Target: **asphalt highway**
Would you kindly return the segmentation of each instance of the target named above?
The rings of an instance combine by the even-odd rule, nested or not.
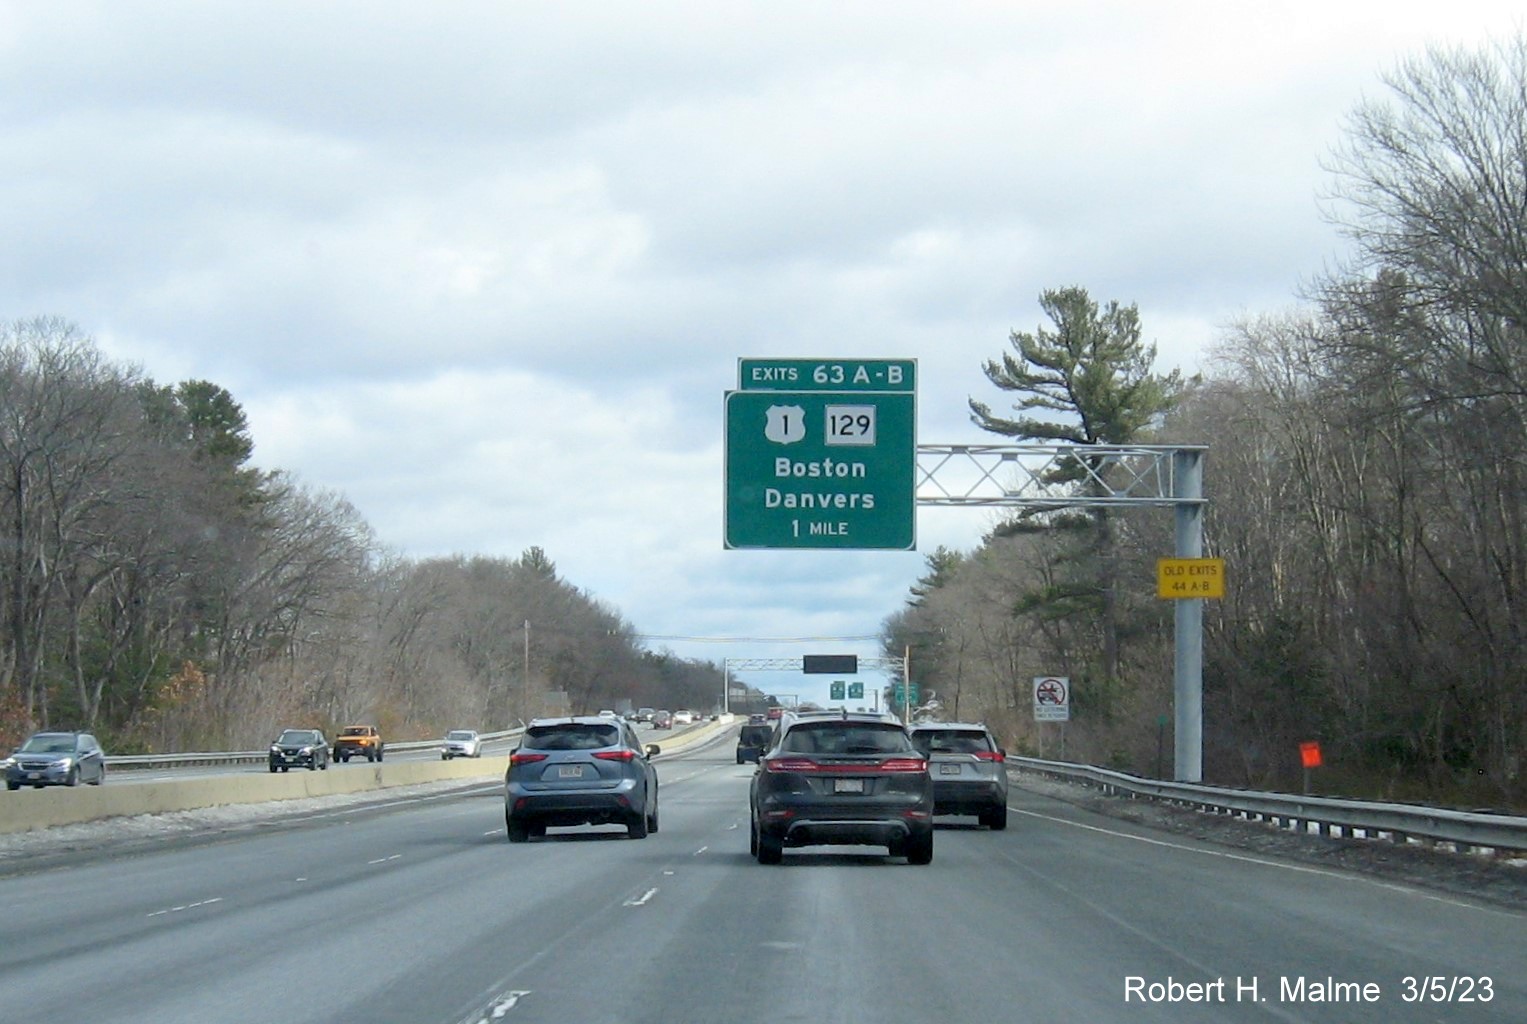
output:
[[[747,789],[753,766],[737,766],[726,743],[661,762],[661,831],[639,842],[614,829],[554,829],[545,840],[510,846],[504,834],[500,787],[487,784],[374,807],[347,807],[203,839],[89,856],[0,879],[0,1019],[218,1024],[365,1022],[369,1024],[677,1024],[924,1024],[928,1022],[1155,1022],[1159,1021],[1512,1022],[1527,1020],[1527,913],[1157,833],[1015,787],[1008,830],[990,833],[961,818],[940,822],[932,865],[918,868],[869,848],[788,849],[782,866],[760,867],[747,854]]]

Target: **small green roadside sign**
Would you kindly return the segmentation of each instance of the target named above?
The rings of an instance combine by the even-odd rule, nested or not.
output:
[[[725,548],[764,548],[915,549],[915,360],[744,359],[739,361],[740,390],[725,395]]]

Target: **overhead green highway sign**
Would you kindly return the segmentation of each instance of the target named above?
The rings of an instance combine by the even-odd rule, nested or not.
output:
[[[739,389],[725,395],[726,481],[724,542],[727,548],[817,548],[909,550],[915,548],[915,360],[740,359]]]

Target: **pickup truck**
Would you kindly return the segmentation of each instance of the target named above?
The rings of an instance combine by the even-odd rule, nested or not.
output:
[[[357,725],[342,728],[332,743],[333,759],[347,762],[353,756],[365,756],[367,760],[375,762],[383,760],[384,745],[378,729],[374,726],[366,725]]]

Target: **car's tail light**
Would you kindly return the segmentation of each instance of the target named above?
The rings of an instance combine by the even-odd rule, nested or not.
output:
[[[514,766],[528,764],[546,760],[549,755],[540,753],[513,753],[510,758],[510,765]]]
[[[914,773],[927,771],[927,762],[920,758],[890,758],[880,763],[874,770],[889,773]]]
[[[980,751],[975,753],[975,757],[979,760],[1000,763],[1005,763],[1005,755],[999,751]]]
[[[817,770],[819,767],[816,762],[808,758],[792,757],[784,757],[765,760],[764,765],[765,770],[771,772],[800,772]]]
[[[629,762],[633,760],[635,756],[635,752],[629,749],[621,749],[619,750],[601,751],[595,752],[594,756],[598,759],[613,761]]]
[[[927,771],[927,761],[920,758],[889,758],[880,762],[852,761],[820,763],[812,759],[803,757],[783,757],[766,760],[764,764],[765,771],[778,772],[811,772],[861,774],[886,773],[915,773]]]

